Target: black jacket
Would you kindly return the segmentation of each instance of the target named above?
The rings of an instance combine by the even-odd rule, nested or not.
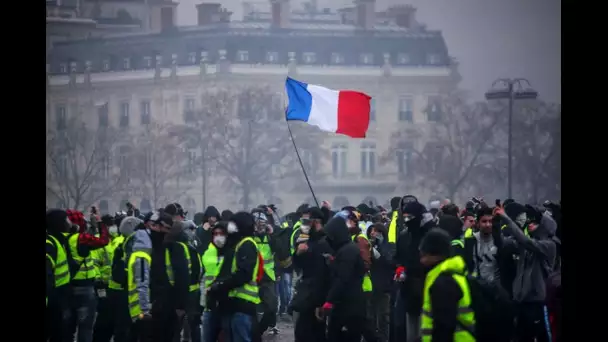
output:
[[[438,276],[429,290],[433,319],[432,342],[450,342],[454,341],[454,332],[457,327],[458,303],[463,294],[459,286],[450,274],[445,273]]]
[[[381,243],[372,242],[372,246],[377,249],[380,254],[380,258],[372,260],[371,272],[371,276],[373,287],[373,291],[376,293],[387,293],[392,290],[393,278],[396,266],[392,255],[393,249],[391,245],[387,240],[386,234],[382,234],[386,237]]]
[[[185,243],[188,241],[182,241],[184,237],[177,232],[172,232],[164,236],[164,241],[160,241],[153,233],[152,238],[153,245],[150,280],[151,297],[153,302],[154,312],[158,309],[163,310],[178,309],[185,310],[189,307],[189,287],[191,280],[184,248],[179,242]],[[165,261],[165,251],[169,251],[171,265],[175,282],[173,286],[169,283]]]
[[[217,292],[219,297],[224,298],[226,304],[222,310],[223,313],[233,313],[238,312],[251,315],[255,315],[256,311],[256,305],[248,301],[237,298],[228,298],[227,295],[230,290],[240,287],[252,280],[254,273],[258,271],[255,267],[258,256],[257,250],[254,244],[250,242],[244,242],[237,252],[234,245],[225,255],[224,263],[218,277],[219,282]],[[236,265],[237,269],[235,273],[231,272],[232,263],[234,258],[236,258]]]
[[[345,220],[340,217],[335,217],[329,221],[325,227],[326,237],[329,246],[335,251],[333,260],[330,265],[329,269],[330,275],[330,286],[326,301],[334,305],[333,313],[337,315],[365,317],[365,300],[362,289],[362,283],[365,272],[364,264],[358,246],[352,242]]]
[[[302,271],[302,277],[297,288],[297,293],[294,297],[292,304],[295,310],[299,312],[310,309],[322,306],[325,301],[329,285],[329,270],[327,260],[325,255],[331,255],[333,252],[323,235],[318,233],[313,233],[308,241],[302,243],[308,244],[308,250],[301,254],[295,253],[293,257],[293,265]]]

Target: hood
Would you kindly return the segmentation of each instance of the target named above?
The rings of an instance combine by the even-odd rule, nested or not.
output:
[[[450,215],[443,215],[439,221],[439,228],[447,232],[452,240],[459,239],[462,234],[462,230],[463,222],[457,217]]]
[[[221,220],[221,216],[220,213],[216,207],[212,206],[208,206],[205,210],[203,216],[204,214],[203,222],[205,222],[207,221],[209,217],[216,217],[216,220],[219,221]]]
[[[232,211],[227,209],[228,210],[223,210],[221,213],[221,221],[229,221],[232,216],[233,216],[233,212]]]
[[[200,212],[198,212],[194,214],[193,218],[193,222],[198,226],[202,225],[204,222],[204,213]]]
[[[49,234],[55,236],[59,235],[63,232],[67,231],[68,224],[66,211],[59,209],[52,209],[46,212],[46,229]]]
[[[336,251],[344,245],[351,241],[351,238],[345,219],[339,216],[336,216],[327,223],[324,228],[325,234],[328,242],[334,251]]]
[[[145,229],[138,229],[133,236],[133,251],[143,251],[151,254],[152,246],[152,242],[150,237],[150,233]]]
[[[121,221],[118,231],[124,236],[130,236],[140,224],[143,224],[143,220],[140,219],[136,217],[130,216],[125,218]]]
[[[534,232],[530,233],[531,236],[538,239],[546,239],[555,236],[557,229],[557,224],[555,220],[551,216],[546,213],[543,213],[540,223],[538,227]]]
[[[253,236],[254,234],[254,220],[253,215],[247,212],[242,211],[235,213],[232,217],[230,221],[235,223],[238,229],[238,233],[237,233],[240,237]]]

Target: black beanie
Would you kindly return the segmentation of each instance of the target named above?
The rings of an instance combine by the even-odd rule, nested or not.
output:
[[[441,217],[439,221],[439,228],[440,228],[447,232],[452,240],[458,239],[462,233],[463,223],[458,217],[446,214]]]
[[[450,237],[447,232],[439,228],[433,228],[425,235],[421,242],[420,247],[420,252],[426,254],[436,256],[444,256],[448,257],[451,253],[451,241]]]
[[[512,202],[510,203],[504,207],[505,212],[507,215],[511,220],[515,220],[519,215],[525,212],[526,212],[526,207],[516,202]]]
[[[253,215],[248,212],[242,211],[236,213],[231,217],[230,221],[234,222],[238,229],[239,233],[243,236],[252,236],[254,232],[254,227],[255,223]]]
[[[399,206],[399,201],[400,203],[401,199],[400,197],[393,197],[390,201],[391,210],[398,210]]]
[[[46,212],[46,229],[51,235],[55,235],[64,231],[67,225],[67,215],[66,211],[59,209],[51,209]]]

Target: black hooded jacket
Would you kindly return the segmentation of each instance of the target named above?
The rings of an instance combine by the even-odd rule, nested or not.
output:
[[[365,316],[365,300],[362,289],[362,283],[365,272],[364,264],[358,247],[352,240],[345,221],[342,217],[335,217],[329,221],[325,227],[326,239],[329,245],[334,251],[334,258],[329,267],[330,277],[330,286],[326,301],[334,305],[334,314],[346,316]]]
[[[232,216],[231,221],[235,223],[238,229],[237,233],[230,234],[227,241],[227,249],[231,250],[226,252],[224,261],[216,282],[212,287],[214,294],[218,298],[225,298],[226,305],[222,305],[221,309],[223,313],[233,313],[237,312],[255,316],[256,312],[256,305],[248,301],[237,298],[228,298],[227,295],[230,290],[241,287],[246,283],[251,281],[254,275],[258,271],[255,266],[258,259],[258,252],[254,243],[248,242],[243,243],[236,252],[236,246],[244,237],[253,237],[254,233],[254,220],[252,215],[246,212],[238,212]],[[232,273],[231,269],[234,258],[236,261],[236,272]]]
[[[201,249],[200,253],[204,254],[209,244],[212,240],[212,230],[210,229],[206,230],[202,228],[202,225],[208,221],[210,217],[215,217],[218,223],[221,219],[220,213],[217,208],[213,206],[208,206],[205,210],[203,214],[201,226],[196,229],[196,234],[200,241],[203,247]]]

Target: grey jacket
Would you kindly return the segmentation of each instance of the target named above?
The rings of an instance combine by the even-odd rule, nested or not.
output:
[[[150,297],[150,264],[144,259],[140,259],[141,261],[136,262],[134,266],[134,276],[139,297],[140,305],[143,313],[149,313],[151,308]],[[147,229],[140,229],[135,231],[133,238],[132,252],[141,251],[151,254],[152,248],[152,243]]]
[[[544,302],[546,298],[546,281],[554,265],[556,257],[556,246],[554,241],[549,238],[555,235],[557,226],[554,220],[548,214],[544,214],[537,229],[531,233],[531,237],[527,237],[521,229],[506,215],[501,216],[504,221],[511,236],[505,239],[504,243],[512,243],[516,245],[518,250],[516,265],[516,273],[513,284],[513,300],[518,303],[523,302]]]

